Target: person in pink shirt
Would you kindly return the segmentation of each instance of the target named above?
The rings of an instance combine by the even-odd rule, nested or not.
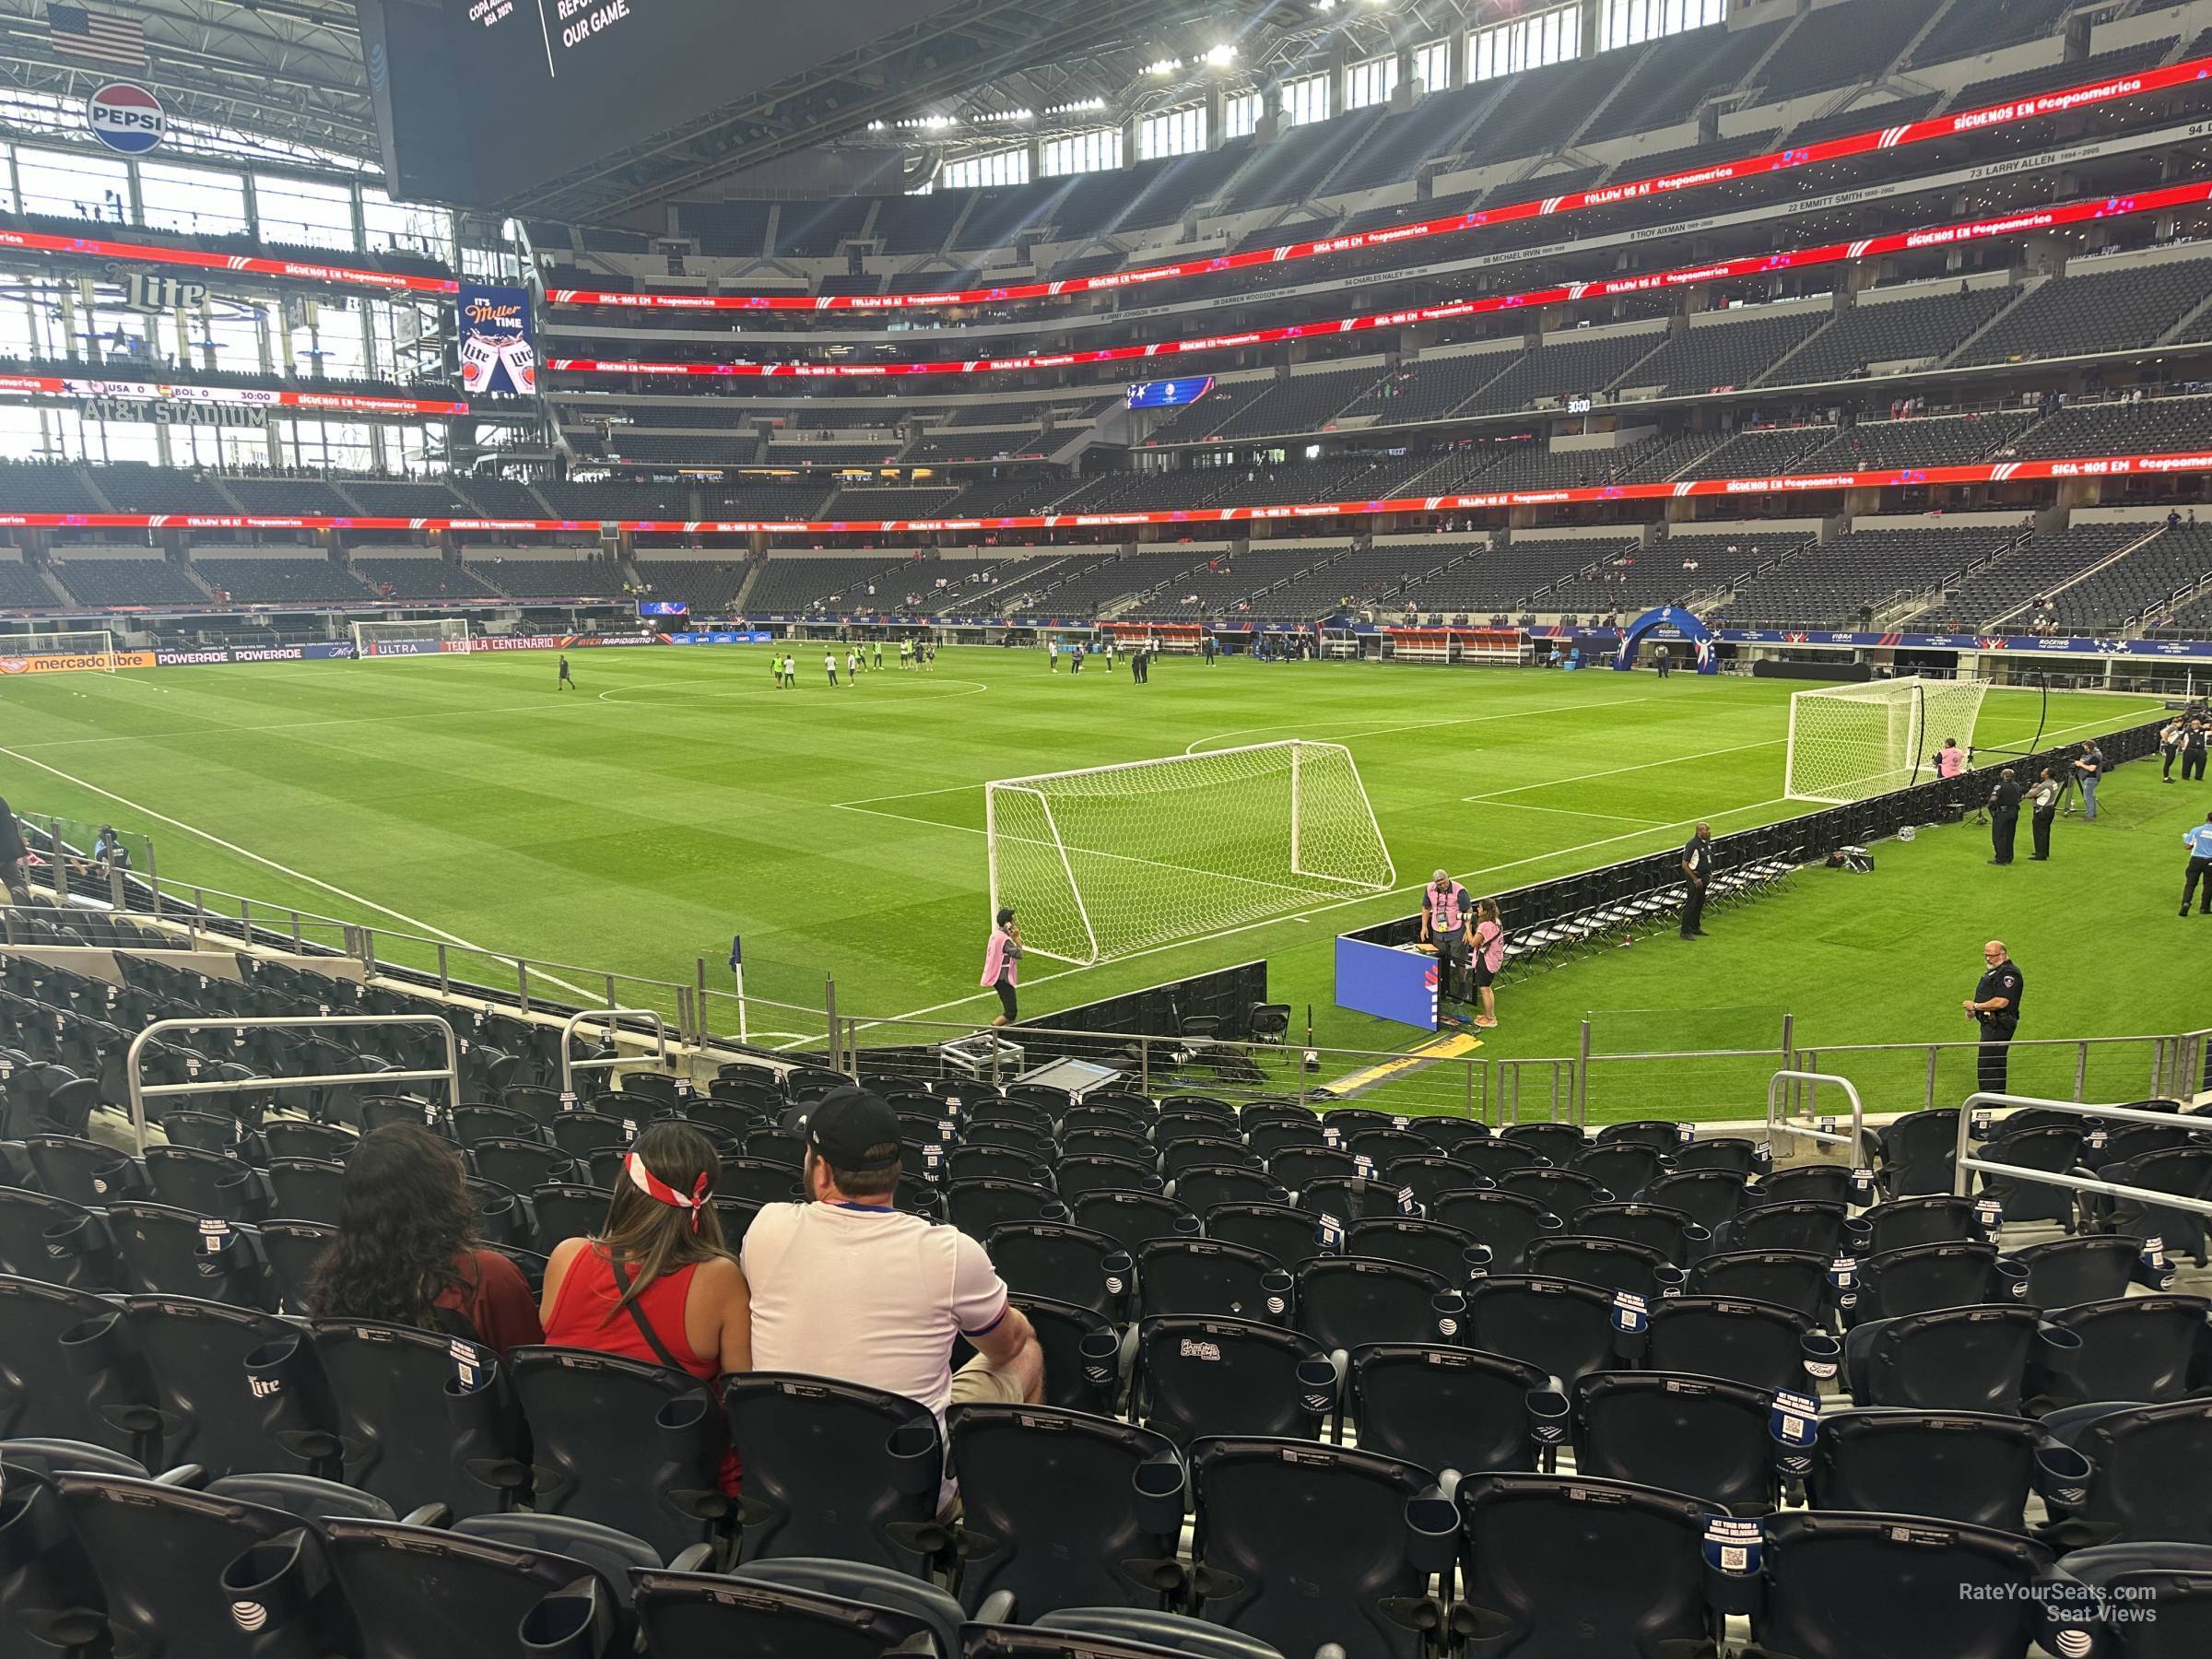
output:
[[[1018,976],[1018,967],[1023,952],[1019,930],[1011,906],[997,911],[994,928],[988,942],[981,985],[997,992],[1003,1012],[991,1022],[995,1027],[1007,1025],[1018,1018],[1016,987]]]
[[[1504,932],[1495,900],[1486,898],[1477,903],[1472,974],[1479,997],[1481,1011],[1474,1023],[1480,1029],[1497,1028],[1493,983],[1504,962]]]
[[[1936,759],[1938,776],[1946,780],[1960,776],[1967,768],[1966,753],[1959,749],[1954,738],[1947,738]]]

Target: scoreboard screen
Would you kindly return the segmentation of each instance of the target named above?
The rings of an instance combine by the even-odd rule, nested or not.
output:
[[[623,147],[648,140],[947,7],[951,0],[836,0],[812,6],[766,6],[745,0],[357,0],[365,58],[391,191],[396,196],[480,207],[501,204]]]
[[[683,617],[688,614],[688,601],[655,601],[641,600],[638,604],[638,614],[642,618],[665,617]]]
[[[1132,384],[1128,391],[1127,406],[1133,409],[1175,407],[1195,403],[1212,389],[1216,380],[1211,375],[1206,376]]]

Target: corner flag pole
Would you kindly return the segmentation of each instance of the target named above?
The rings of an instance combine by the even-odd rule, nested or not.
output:
[[[741,936],[734,934],[728,961],[733,973],[737,1002],[738,1033],[741,1044],[748,1041],[742,959]]]

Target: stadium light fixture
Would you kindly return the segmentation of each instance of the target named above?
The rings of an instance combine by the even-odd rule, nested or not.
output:
[[[1172,73],[1182,66],[1182,61],[1178,57],[1164,57],[1147,65],[1147,73],[1159,76],[1165,76]]]
[[[1238,49],[1233,43],[1222,42],[1209,47],[1203,55],[1203,61],[1207,65],[1218,67],[1226,65],[1233,62],[1238,55]]]

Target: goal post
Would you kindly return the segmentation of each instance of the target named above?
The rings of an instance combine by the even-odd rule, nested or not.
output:
[[[356,660],[387,657],[467,653],[472,648],[467,620],[460,617],[399,621],[355,621],[351,625]]]
[[[1932,680],[1912,677],[1798,691],[1792,696],[1785,767],[1785,798],[1841,805],[1892,792],[1935,777],[1934,751],[1947,738],[1956,738],[1970,751],[1987,686],[1980,680]]]
[[[1044,957],[1087,965],[1117,959],[1152,947],[1290,914],[1312,906],[1385,891],[1395,882],[1394,869],[1349,749],[1338,744],[1289,740],[988,782],[984,790],[991,909],[1016,908],[1026,948]]]
[[[112,632],[106,630],[43,630],[18,634],[0,635],[0,658],[38,659],[40,668],[116,673],[119,665]]]

